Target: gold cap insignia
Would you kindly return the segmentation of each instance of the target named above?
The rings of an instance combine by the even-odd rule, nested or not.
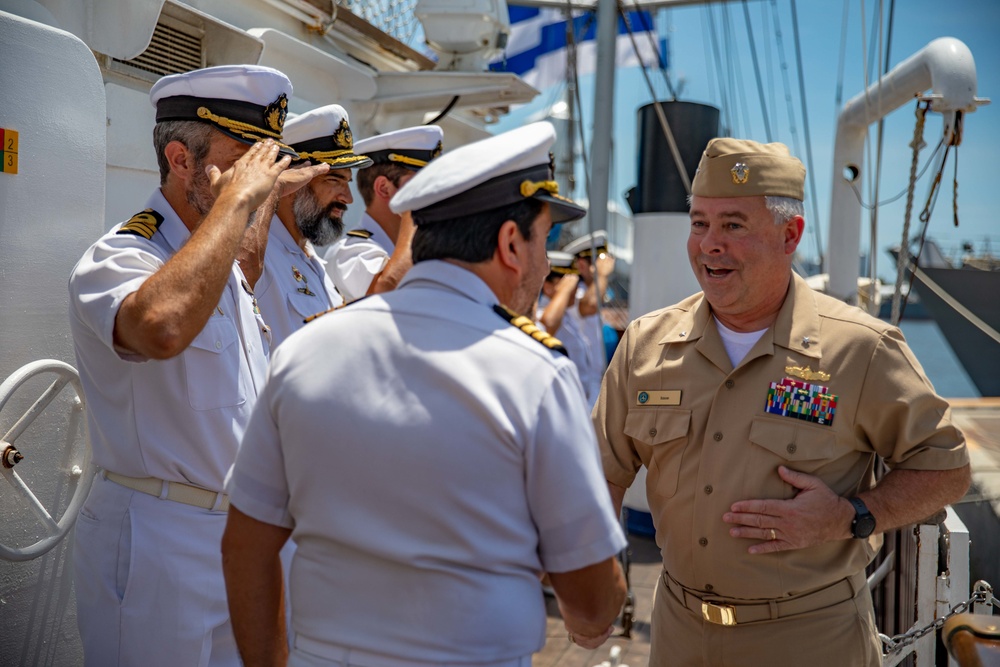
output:
[[[433,159],[440,156],[442,152],[443,146],[440,140],[435,147],[431,152],[431,159]]]
[[[750,169],[745,163],[738,162],[734,164],[731,170],[732,178],[734,184],[741,185],[747,183],[749,177]]]
[[[287,98],[285,94],[281,94],[276,100],[266,107],[264,114],[264,119],[268,127],[275,132],[281,134],[287,114]]]
[[[820,371],[812,371],[810,367],[808,366],[804,368],[795,366],[785,367],[785,373],[791,376],[799,378],[808,381],[827,381],[831,378],[830,374]]]
[[[346,119],[341,119],[338,129],[332,134],[332,140],[337,147],[342,149],[353,150],[353,137],[348,123]]]

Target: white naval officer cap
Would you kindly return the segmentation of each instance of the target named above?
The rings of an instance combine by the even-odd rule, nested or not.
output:
[[[598,254],[608,251],[608,238],[606,230],[597,230],[573,240],[563,247],[562,251],[580,258],[590,258],[594,248]]]
[[[162,77],[150,89],[150,101],[156,109],[156,123],[177,120],[206,122],[227,135],[243,143],[250,144],[270,138],[279,143],[282,155],[296,155],[281,139],[287,112],[288,99],[292,94],[292,84],[284,74],[272,68],[254,65],[222,65]]]
[[[578,274],[579,270],[574,266],[575,256],[566,252],[555,250],[548,250],[547,256],[550,266],[550,274],[568,275],[573,274]]]
[[[552,161],[549,150],[555,140],[555,130],[549,122],[541,121],[460,147],[432,161],[400,189],[390,202],[390,209],[397,214],[412,210],[416,224],[445,221],[511,205],[530,197],[549,204],[553,223],[575,220],[583,216],[587,210],[570,200],[558,195],[558,184],[553,180]]]
[[[300,159],[329,164],[333,169],[360,168],[371,166],[372,161],[367,155],[355,153],[353,137],[349,124],[348,114],[341,105],[332,104],[308,111],[289,120],[285,128],[285,141],[297,151]]]
[[[439,156],[442,151],[443,130],[435,125],[413,127],[392,131],[363,139],[356,144],[357,152],[365,154],[373,160],[375,164],[396,164],[416,171],[427,165],[429,161]]]

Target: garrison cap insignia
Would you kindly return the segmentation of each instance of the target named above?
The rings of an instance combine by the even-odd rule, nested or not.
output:
[[[373,236],[372,232],[364,229],[354,229],[346,233],[347,236],[350,236],[367,239]]]
[[[830,380],[830,374],[820,371],[812,371],[810,367],[808,366],[804,368],[795,366],[789,366],[785,368],[785,373],[791,376],[799,378],[808,381],[818,380],[819,381],[826,381]]]
[[[731,171],[733,183],[739,185],[746,184],[749,178],[750,168],[744,163],[736,162],[730,171]]]
[[[163,216],[151,208],[148,208],[143,211],[134,215],[118,230],[117,234],[129,234],[143,237],[148,240],[158,231],[158,227],[164,220]]]
[[[494,305],[493,310],[505,320],[548,348],[568,357],[568,352],[559,340],[547,333],[539,329],[532,320],[522,315],[519,315],[502,305]]]
[[[264,114],[264,118],[267,126],[280,135],[282,132],[287,114],[287,97],[283,92],[277,99],[266,107]]]

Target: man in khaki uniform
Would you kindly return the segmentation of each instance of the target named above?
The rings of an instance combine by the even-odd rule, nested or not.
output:
[[[937,396],[898,329],[812,290],[791,271],[791,260],[803,232],[802,204],[805,169],[784,145],[716,138],[707,146],[692,186],[689,256],[703,293],[637,319],[629,326],[604,379],[594,417],[609,486],[618,506],[641,464],[648,467],[647,493],[665,566],[654,606],[650,665],[880,665],[880,651],[864,569],[881,541],[879,533],[921,520],[964,494],[971,478],[963,436],[951,422],[948,404]],[[891,470],[876,486],[872,469],[880,456]]]

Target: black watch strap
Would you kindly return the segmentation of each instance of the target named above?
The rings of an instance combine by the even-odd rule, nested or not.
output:
[[[873,533],[876,525],[875,519],[863,501],[857,497],[853,497],[848,499],[855,511],[855,516],[851,524],[851,532],[853,537],[858,538],[867,538]]]

